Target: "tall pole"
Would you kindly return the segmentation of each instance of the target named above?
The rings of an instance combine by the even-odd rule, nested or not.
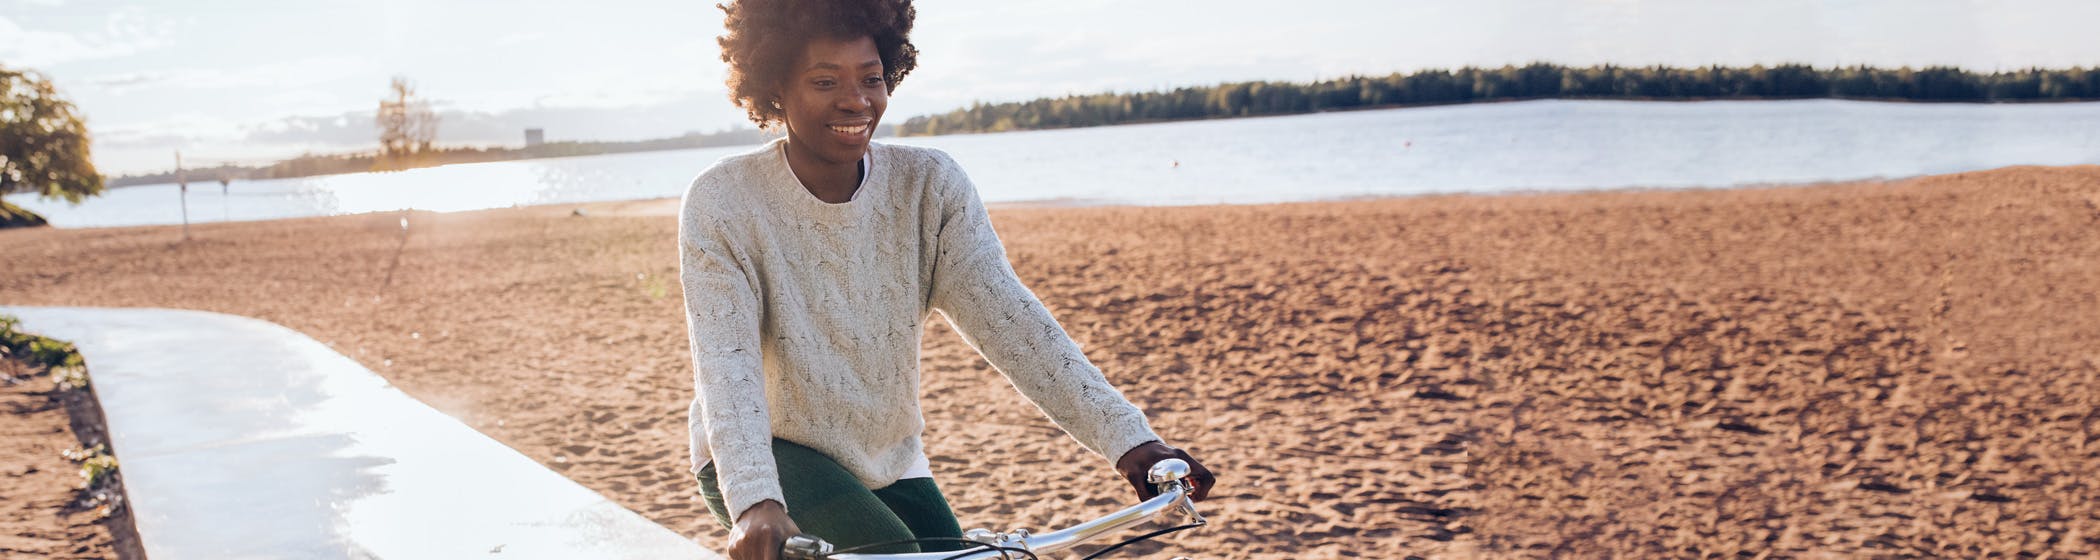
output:
[[[177,166],[176,172],[180,193],[183,223],[183,239],[186,241],[190,239],[189,222],[187,215],[186,195],[187,191],[186,175],[183,167],[179,150],[174,152]]]

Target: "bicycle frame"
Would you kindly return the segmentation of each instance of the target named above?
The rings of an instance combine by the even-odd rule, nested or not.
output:
[[[1025,549],[1038,555],[1059,552],[1107,534],[1141,525],[1155,520],[1173,518],[1194,525],[1203,525],[1208,522],[1196,512],[1189,493],[1192,489],[1185,480],[1190,468],[1180,459],[1166,459],[1148,470],[1148,481],[1161,493],[1141,503],[1105,516],[1060,530],[1041,534],[1031,534],[1023,528],[1007,533],[998,533],[982,529],[973,529],[965,533],[965,539],[1008,549]],[[831,553],[832,545],[814,537],[798,536],[789,539],[783,547],[783,559],[794,560],[984,560],[1019,558],[1018,554],[994,549],[896,554]]]

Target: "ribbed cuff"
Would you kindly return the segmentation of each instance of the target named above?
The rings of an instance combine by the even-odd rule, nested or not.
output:
[[[1144,443],[1157,441],[1164,444],[1164,440],[1149,427],[1141,418],[1133,424],[1126,423],[1113,432],[1096,449],[1113,465],[1125,454]]]
[[[768,500],[773,500],[786,505],[783,493],[777,480],[769,480],[761,478],[754,480],[733,481],[725,477],[721,482],[725,506],[733,522],[740,518],[741,514],[756,504]]]

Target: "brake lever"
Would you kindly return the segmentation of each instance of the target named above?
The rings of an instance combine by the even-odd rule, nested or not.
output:
[[[1163,494],[1172,489],[1180,488],[1192,492],[1193,488],[1186,480],[1191,472],[1190,466],[1183,460],[1176,458],[1160,460],[1147,471],[1147,482],[1152,485],[1156,495]],[[1184,493],[1170,512],[1180,513],[1188,525],[1206,525],[1207,521],[1195,509],[1192,495]]]

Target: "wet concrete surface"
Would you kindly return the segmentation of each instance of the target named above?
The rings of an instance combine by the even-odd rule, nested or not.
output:
[[[155,560],[263,558],[492,558],[721,558],[686,538],[618,505],[392,387],[386,380],[306,335],[269,322],[217,313],[159,309],[0,307],[0,312],[20,317],[27,330],[78,344],[107,415],[111,438],[146,552]]]

